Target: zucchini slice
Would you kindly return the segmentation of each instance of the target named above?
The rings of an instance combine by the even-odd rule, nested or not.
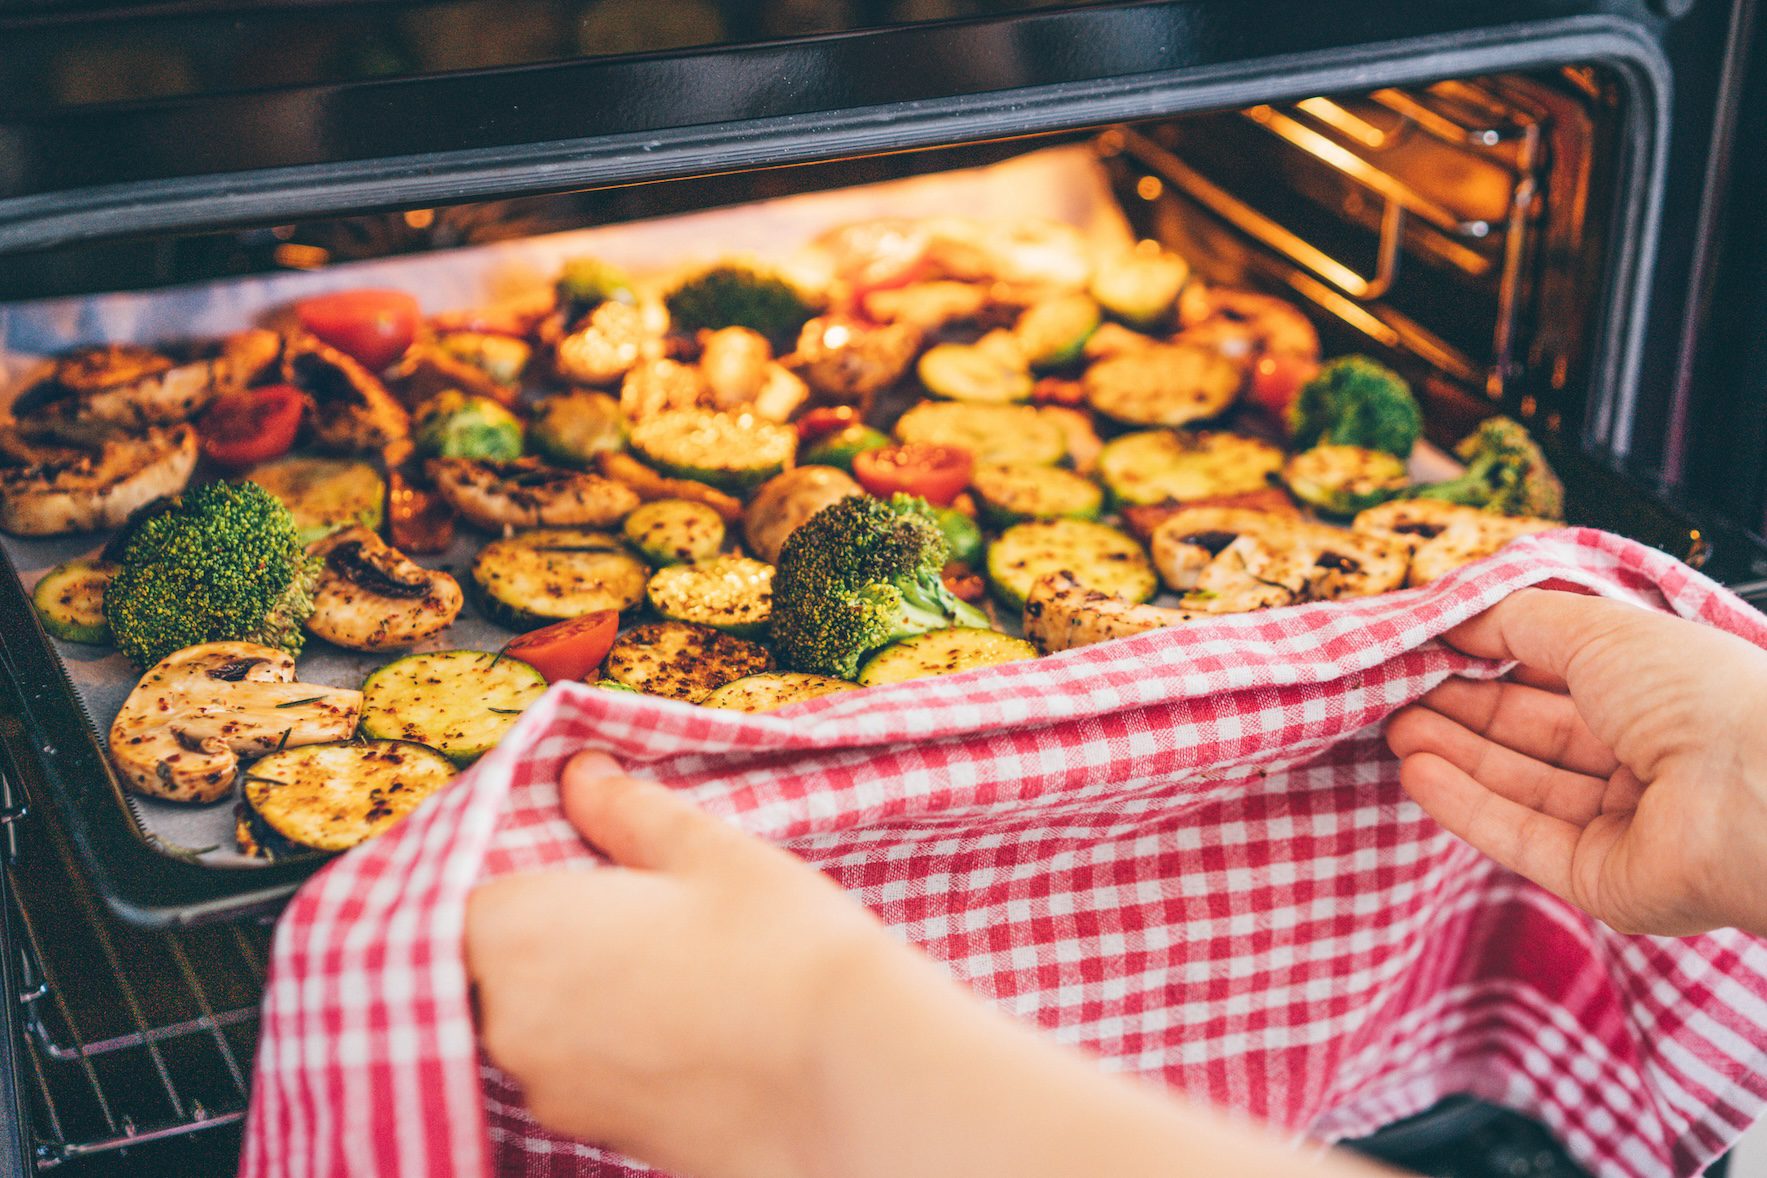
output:
[[[366,679],[359,731],[368,739],[412,741],[432,747],[456,764],[465,766],[495,746],[526,708],[544,694],[547,684],[543,674],[518,659],[476,650],[457,650],[409,655],[381,667]]]
[[[117,569],[116,565],[98,560],[76,559],[54,567],[39,580],[32,593],[32,605],[44,627],[52,635],[67,641],[92,645],[110,645],[112,640],[109,626],[104,613],[104,591]]]
[[[1214,350],[1187,344],[1166,344],[1123,352],[1092,364],[1081,379],[1090,408],[1104,417],[1129,426],[1176,426],[1219,415],[1233,404],[1245,380],[1238,365]]]
[[[746,712],[766,712],[827,695],[857,689],[857,685],[840,679],[800,672],[768,672],[746,676],[726,684],[704,699],[702,706]]]
[[[253,837],[258,847],[268,849],[282,842],[297,848],[331,852],[347,850],[388,830],[456,776],[455,764],[430,747],[402,740],[329,742],[286,749],[263,757],[243,774],[244,805],[276,838]]]
[[[661,499],[641,505],[625,519],[622,530],[623,537],[653,567],[711,559],[721,551],[726,537],[726,525],[718,512],[706,504],[683,499]]]
[[[772,656],[764,647],[702,625],[668,621],[637,626],[616,639],[605,664],[605,678],[645,693],[698,704],[723,685],[744,677],[774,669]]]
[[[254,468],[247,477],[281,500],[294,517],[300,542],[304,545],[347,526],[359,525],[378,531],[383,521],[387,486],[376,469],[369,463],[345,459],[296,457],[277,460]]]
[[[1330,515],[1351,516],[1404,494],[1410,486],[1406,462],[1390,453],[1348,445],[1321,445],[1291,456],[1283,467],[1283,477],[1291,492],[1299,499]]]
[[[1030,406],[969,404],[956,402],[923,402],[909,409],[896,423],[895,434],[902,441],[954,446],[968,451],[977,462],[1014,462],[1047,465],[1059,463],[1066,454],[1066,439],[1061,427]]]
[[[1031,589],[1044,577],[1057,572],[1069,572],[1080,585],[1133,603],[1147,601],[1158,589],[1158,579],[1143,547],[1119,530],[1095,522],[1064,519],[1023,523],[1007,529],[988,549],[988,578],[997,597],[1010,608],[1021,611]]]
[[[527,435],[528,443],[535,452],[555,464],[575,468],[588,467],[603,451],[618,451],[624,447],[624,423],[618,401],[608,394],[596,392],[573,392],[546,397],[533,407]]]
[[[697,480],[733,493],[743,493],[783,470],[795,457],[797,429],[761,418],[753,413],[729,413],[698,409],[680,409],[657,413],[632,428],[629,442],[638,455],[668,476]]]
[[[1139,248],[1134,251],[1100,265],[1094,273],[1090,293],[1112,317],[1136,327],[1153,327],[1169,320],[1178,298],[1190,275],[1190,267],[1183,258],[1163,250]]]
[[[663,568],[651,577],[646,591],[653,609],[664,619],[706,625],[744,638],[763,636],[770,620],[774,566],[740,555],[726,555],[706,561]]]
[[[1028,370],[1003,358],[998,350],[954,343],[935,346],[921,356],[917,365],[917,373],[921,382],[932,395],[950,400],[969,403],[1004,404],[1026,401],[1031,395],[1033,382]]]
[[[928,632],[894,643],[870,658],[859,671],[858,683],[862,686],[879,686],[916,679],[957,673],[976,668],[1035,658],[1038,650],[1027,641],[994,631],[976,628],[948,628]]]
[[[642,603],[649,570],[616,537],[600,532],[576,529],[550,528],[532,530],[486,544],[472,563],[471,574],[481,608],[494,621],[514,629],[528,629],[598,611],[624,611]]]
[[[1225,432],[1156,430],[1129,434],[1107,443],[1100,452],[1096,468],[1117,504],[1146,505],[1243,494],[1264,489],[1283,463],[1283,451],[1260,439]]]
[[[1101,323],[1100,305],[1089,295],[1075,293],[1057,296],[1035,303],[1022,314],[1014,328],[1014,333],[1025,356],[1032,367],[1040,369],[1059,368],[1079,359],[1087,341]]]
[[[1069,518],[1087,520],[1096,519],[1101,513],[1104,495],[1100,487],[1085,477],[1061,468],[1020,463],[986,463],[977,465],[972,476],[972,484],[982,516],[999,528],[1032,519]]]

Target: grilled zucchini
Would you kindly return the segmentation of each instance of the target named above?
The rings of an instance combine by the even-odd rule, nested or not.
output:
[[[633,449],[646,461],[668,476],[697,480],[733,493],[743,493],[783,470],[794,458],[798,436],[795,428],[769,421],[751,413],[728,413],[697,409],[678,409],[658,413],[634,426],[629,437]]]
[[[624,447],[624,424],[619,404],[612,396],[597,392],[571,392],[544,398],[533,407],[527,438],[533,450],[550,462],[574,468],[588,467],[603,451],[618,451]]]
[[[39,580],[32,593],[32,605],[45,629],[54,636],[67,641],[92,645],[111,645],[111,633],[103,609],[105,588],[116,571],[116,566],[107,562],[84,559],[75,559],[53,568]]]
[[[603,610],[625,611],[642,602],[649,571],[616,537],[604,533],[578,529],[548,528],[524,532],[486,545],[474,560],[471,573],[481,607],[490,619],[515,629],[527,629]]]
[[[293,514],[301,543],[309,543],[343,527],[359,525],[378,531],[384,518],[386,485],[375,467],[365,462],[343,459],[295,457],[278,460],[255,467],[247,477],[277,497]]]
[[[1094,363],[1081,378],[1089,406],[1102,416],[1128,426],[1176,426],[1220,415],[1237,397],[1244,379],[1239,367],[1214,350],[1187,344],[1168,344],[1126,351]]]
[[[1086,343],[1101,322],[1100,305],[1086,294],[1068,294],[1053,297],[1034,304],[1020,317],[1013,332],[1025,358],[1032,367],[1040,369],[1060,368],[1080,358]]]
[[[741,555],[727,555],[696,563],[673,565],[659,570],[650,579],[646,592],[653,609],[664,619],[710,626],[744,638],[763,636],[770,620],[774,566]]]
[[[525,709],[545,692],[547,684],[543,674],[518,659],[476,650],[455,650],[405,656],[376,670],[364,683],[359,733],[370,739],[414,741],[434,748],[456,764],[466,765],[494,747]]]
[[[645,693],[698,704],[727,683],[774,668],[772,656],[764,647],[706,626],[669,621],[640,625],[617,638],[605,663],[605,677],[610,680]]]
[[[1038,652],[1029,642],[991,630],[975,628],[947,628],[924,633],[895,643],[870,658],[860,670],[858,680],[860,686],[879,686],[916,679],[957,673],[981,667],[1035,658]]]
[[[1098,456],[1098,471],[1117,504],[1142,505],[1244,494],[1267,487],[1270,477],[1282,468],[1283,454],[1280,448],[1258,439],[1224,432],[1158,430],[1125,435],[1106,444]]]
[[[1347,445],[1321,445],[1289,457],[1283,469],[1283,477],[1290,491],[1299,499],[1331,515],[1350,516],[1404,494],[1410,485],[1405,460],[1386,452]]]
[[[745,712],[767,712],[826,695],[857,689],[856,685],[841,679],[799,672],[768,672],[748,676],[725,684],[703,700],[703,706]]]
[[[1066,571],[1081,585],[1134,603],[1149,600],[1158,588],[1158,579],[1144,549],[1129,536],[1106,525],[1088,521],[1065,519],[1022,523],[1006,530],[988,549],[988,577],[995,594],[1009,609],[1022,610],[1029,592],[1043,576]]]
[[[968,404],[955,402],[924,402],[906,411],[896,424],[895,433],[901,441],[953,446],[969,452],[977,462],[1011,462],[1050,465],[1060,462],[1067,453],[1066,440],[1061,427],[1030,406]]]
[[[976,466],[972,478],[972,485],[983,517],[1001,528],[1032,519],[1073,518],[1095,520],[1102,511],[1103,492],[1097,485],[1084,477],[1060,468],[1019,463],[989,463]]]
[[[386,831],[450,781],[457,771],[454,764],[431,748],[404,740],[328,742],[291,748],[267,755],[242,776],[244,801],[239,830],[242,849],[271,858],[289,850],[344,851]]]
[[[1139,328],[1149,328],[1170,321],[1177,300],[1190,275],[1189,265],[1183,258],[1162,250],[1139,248],[1133,252],[1099,266],[1092,279],[1091,294],[1113,318]]]
[[[650,564],[657,567],[708,560],[720,553],[726,537],[726,526],[717,511],[703,503],[678,499],[661,499],[640,506],[624,521],[622,533],[626,541]]]
[[[970,403],[1001,404],[1025,401],[1030,397],[1033,381],[1027,368],[1000,355],[998,350],[963,344],[941,344],[930,349],[921,356],[917,365],[917,373],[922,384],[933,395],[954,401]]]

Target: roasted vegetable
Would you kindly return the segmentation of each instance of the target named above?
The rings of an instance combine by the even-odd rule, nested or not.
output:
[[[723,520],[714,509],[702,503],[686,500],[665,499],[642,505],[626,518],[622,528],[622,536],[649,563],[657,567],[708,560],[717,555],[723,546],[727,530]]]
[[[712,627],[745,638],[765,637],[771,612],[774,566],[741,555],[726,555],[695,563],[670,565],[651,575],[646,594],[653,610],[662,618]]]
[[[454,777],[456,766],[431,748],[407,741],[339,741],[285,749],[259,760],[244,776],[242,790],[244,805],[237,828],[242,851],[270,859],[304,850],[344,852],[388,830]]]
[[[301,543],[308,544],[343,527],[357,526],[377,531],[382,522],[388,489],[376,469],[369,463],[346,459],[310,458],[290,458],[260,465],[251,472],[250,479],[277,497],[293,516]]]
[[[378,377],[353,358],[313,337],[302,336],[290,340],[283,351],[283,379],[310,396],[308,431],[317,447],[335,453],[375,453],[410,436],[410,420],[406,409],[391,395]]]
[[[123,522],[132,512],[161,497],[174,495],[184,489],[196,464],[198,445],[196,432],[188,425],[148,429],[138,437],[109,438],[88,449],[38,445],[7,427],[0,427],[0,530],[23,536],[57,535],[113,527]]]
[[[407,740],[430,746],[458,765],[466,765],[494,747],[515,723],[523,711],[543,694],[548,684],[541,673],[520,660],[474,649],[408,655],[382,667],[369,676],[363,687],[361,734],[370,739]]]
[[[631,280],[620,268],[592,256],[567,259],[556,285],[557,304],[563,312],[567,324],[572,325],[585,314],[604,302],[632,303],[637,300]]]
[[[815,514],[833,502],[862,493],[860,486],[845,474],[833,467],[804,465],[777,475],[759,488],[743,512],[742,519],[744,536],[752,553],[759,558],[776,564],[787,537]]]
[[[891,442],[887,435],[863,423],[855,423],[820,436],[800,453],[800,460],[804,466],[829,466],[851,473],[854,459],[861,453],[889,446]]]
[[[666,475],[704,482],[719,489],[739,493],[768,480],[792,462],[797,442],[797,430],[747,413],[730,413],[688,409],[663,412],[634,425],[629,436],[633,450]]]
[[[311,634],[348,649],[374,651],[403,648],[436,634],[452,623],[462,607],[463,595],[457,582],[449,573],[422,568],[366,527],[352,527],[335,532],[310,545],[309,552],[323,562],[314,597],[314,609],[305,622]]]
[[[533,350],[524,340],[500,333],[460,330],[444,333],[437,342],[442,350],[455,358],[476,368],[497,384],[506,386],[515,385],[521,378]]]
[[[1122,532],[1099,523],[1070,519],[1025,522],[1008,529],[988,548],[987,569],[990,585],[998,599],[1009,608],[1021,611],[1033,586],[1048,574],[1067,572],[1084,585],[1132,602],[1145,601],[1155,593],[1159,582],[1141,546]]]
[[[618,401],[606,394],[595,392],[575,392],[546,397],[533,407],[527,439],[538,454],[552,463],[575,468],[588,467],[601,452],[618,450],[624,447],[624,425]]]
[[[816,513],[785,541],[774,583],[772,637],[783,660],[796,669],[854,679],[865,656],[893,641],[953,624],[987,627],[985,615],[952,595],[939,576],[950,556],[943,535],[924,502],[899,496],[889,502],[863,497],[844,498]]]
[[[667,621],[638,626],[617,638],[606,660],[606,679],[643,693],[699,704],[719,688],[735,680],[773,669],[773,658],[764,647],[706,626]]]
[[[1087,341],[1100,324],[1100,306],[1094,299],[1084,294],[1070,294],[1051,297],[1034,304],[1022,315],[1012,331],[1026,361],[1036,369],[1059,368],[1079,359]]]
[[[312,608],[319,563],[302,549],[293,517],[277,499],[255,483],[209,483],[189,490],[177,504],[134,526],[118,558],[119,569],[105,593],[105,613],[118,649],[138,665],[146,668],[185,646],[226,640],[252,642],[298,654],[305,640],[302,625]]]
[[[1068,450],[1063,428],[1031,406],[969,404],[954,402],[921,402],[902,415],[894,430],[902,442],[952,446],[968,451],[977,462],[1020,462],[1051,464],[1061,461]]]
[[[44,574],[32,591],[32,605],[44,627],[50,634],[67,641],[93,645],[110,645],[111,635],[103,613],[104,590],[115,573],[115,566],[103,561],[76,559],[57,566]]]
[[[740,500],[706,484],[689,479],[666,477],[623,452],[608,450],[596,455],[596,467],[604,476],[630,488],[643,503],[672,498],[702,503],[713,508],[727,524],[743,518],[743,506]]]
[[[1290,457],[1284,465],[1283,477],[1290,490],[1297,498],[1331,515],[1348,516],[1405,493],[1409,483],[1405,462],[1391,453],[1354,446],[1329,444],[1315,447]]]
[[[468,521],[493,532],[509,527],[563,526],[607,526],[619,522],[639,504],[639,497],[626,485],[597,475],[552,467],[530,458],[500,463],[454,458],[430,459],[425,468],[440,495]]]
[[[1264,488],[1283,463],[1282,450],[1259,439],[1225,432],[1156,430],[1125,435],[1105,444],[1098,457],[1098,472],[1117,505],[1145,505],[1243,494]]]
[[[649,571],[614,535],[577,529],[551,528],[528,531],[484,546],[472,563],[471,574],[481,609],[495,620],[514,629],[529,629],[589,613],[628,610],[643,601]]]
[[[1336,358],[1322,365],[1317,375],[1302,387],[1289,409],[1288,425],[1296,447],[1303,450],[1324,444],[1347,445],[1383,451],[1405,459],[1421,434],[1422,415],[1406,381],[1396,373],[1366,356],[1355,355]]]
[[[946,541],[948,552],[948,562],[970,566],[978,565],[986,548],[983,534],[973,518],[954,507],[934,507],[932,514]],[[1042,470],[1049,470],[1054,468],[1036,468]]]
[[[796,672],[764,672],[734,680],[717,689],[702,701],[702,706],[751,713],[772,711],[812,699],[858,689],[854,683],[825,676]]]
[[[979,346],[952,343],[935,346],[922,355],[917,364],[917,373],[923,386],[933,395],[958,402],[977,404],[1000,404],[1021,402],[1029,399],[1034,385],[1030,374],[1022,359],[1014,363]]]
[[[1115,259],[1104,261],[1098,266],[1091,283],[1091,294],[1113,317],[1137,327],[1152,327],[1169,320],[1178,297],[1190,275],[1189,265],[1180,256],[1155,248],[1138,248]]]
[[[880,686],[917,679],[958,673],[976,668],[1035,658],[1038,650],[1029,642],[987,629],[955,627],[936,630],[910,637],[887,647],[867,660],[857,679],[862,686]]]
[[[432,398],[418,409],[414,426],[415,442],[419,452],[426,457],[464,458],[492,461],[510,461],[520,457],[523,449],[523,430],[521,422],[497,401],[485,397],[469,396],[456,390],[448,390]]]
[[[1130,426],[1176,426],[1220,415],[1235,401],[1243,385],[1243,374],[1234,363],[1212,350],[1180,342],[1125,351],[1092,364],[1081,378],[1090,408],[1108,419]]]
[[[605,302],[589,313],[587,320],[557,343],[554,361],[558,377],[569,383],[597,386],[609,385],[620,380],[641,360],[646,332],[642,313],[635,307],[619,302]]]
[[[1454,448],[1457,456],[1468,465],[1464,473],[1455,479],[1413,489],[1411,496],[1463,504],[1506,515],[1559,519],[1563,513],[1563,485],[1550,468],[1538,445],[1520,423],[1500,415],[1487,420]]]
[[[788,350],[804,324],[819,310],[810,297],[781,276],[751,267],[733,264],[715,265],[684,281],[665,297],[673,330],[686,333],[736,326],[748,328],[767,338],[777,352]]]
[[[978,465],[971,479],[983,516],[1002,528],[1027,520],[1061,518],[1096,519],[1102,511],[1103,493],[1097,484],[1081,476],[1059,468],[1016,463]]]

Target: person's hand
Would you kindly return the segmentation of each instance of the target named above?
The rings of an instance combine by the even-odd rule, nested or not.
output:
[[[1448,680],[1388,722],[1387,743],[1402,760],[1401,785],[1444,827],[1502,863],[1621,931],[1681,935],[1730,925],[1767,935],[1767,893],[1759,887],[1760,864],[1767,860],[1767,652],[1722,631],[1620,603],[1563,592],[1524,590],[1448,633],[1445,641],[1468,654],[1520,662],[1509,681]]]

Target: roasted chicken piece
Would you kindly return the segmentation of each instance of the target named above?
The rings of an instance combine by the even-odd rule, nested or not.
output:
[[[1391,501],[1358,514],[1352,524],[1352,531],[1399,545],[1411,553],[1406,583],[1413,586],[1424,585],[1461,566],[1492,555],[1520,536],[1563,527],[1560,522],[1530,517],[1503,516],[1464,505],[1433,500],[1418,499]]]
[[[1046,654],[1186,623],[1207,616],[1203,613],[1134,603],[1084,586],[1068,572],[1057,572],[1043,578],[1029,592],[1024,610],[1023,635]]]
[[[713,406],[712,393],[697,367],[668,358],[643,361],[627,372],[621,384],[620,406],[629,422],[637,422],[669,410]]]
[[[787,362],[816,392],[829,399],[849,403],[866,403],[875,393],[896,383],[915,359],[922,339],[922,328],[911,322],[897,322],[875,327],[848,319],[824,316],[809,320],[801,330],[794,352]]]
[[[608,300],[595,307],[580,326],[559,340],[554,351],[554,366],[560,378],[570,383],[600,387],[620,381],[643,357],[647,335],[642,312],[635,306],[616,300]]]
[[[1185,593],[1184,607],[1210,613],[1241,612],[1308,601],[1372,595],[1398,588],[1404,583],[1408,555],[1404,547],[1380,536],[1364,535],[1284,515],[1235,508],[1211,507],[1186,509],[1170,516],[1153,530],[1149,546],[1156,567],[1169,587]]]
[[[374,651],[406,647],[440,632],[453,622],[464,604],[459,582],[445,572],[423,568],[380,539],[372,530],[358,526],[339,530],[309,545],[307,551],[324,562],[314,594],[314,608],[305,625],[312,633],[336,645],[352,649]]]
[[[308,423],[312,439],[318,447],[336,453],[375,453],[410,436],[410,415],[375,375],[354,359],[307,334],[289,338],[283,354],[283,379],[307,393],[312,400]]]
[[[120,525],[134,510],[159,497],[177,494],[188,484],[198,453],[196,432],[188,425],[148,429],[137,436],[116,436],[83,448],[38,444],[13,427],[0,428],[0,529],[17,535],[40,536],[99,530]]]
[[[144,794],[177,801],[212,802],[227,796],[233,789],[241,757],[259,756],[286,747],[348,739],[355,730],[362,703],[361,692],[295,682],[295,660],[283,650],[242,642],[212,642],[177,650],[151,668],[129,694],[111,726],[109,744],[112,759],[128,787]]]
[[[466,459],[432,459],[425,468],[438,493],[468,521],[487,530],[544,526],[601,527],[617,523],[639,505],[640,496],[625,484],[598,475],[547,466],[529,457],[504,464]]]
[[[116,344],[80,349],[58,360],[48,378],[22,393],[13,409],[20,420],[67,437],[93,440],[114,429],[132,430],[184,422],[199,414],[217,394],[250,384],[274,365],[281,352],[281,338],[273,332],[253,329],[237,333],[223,340],[218,354],[182,363],[157,351],[131,344]]]

